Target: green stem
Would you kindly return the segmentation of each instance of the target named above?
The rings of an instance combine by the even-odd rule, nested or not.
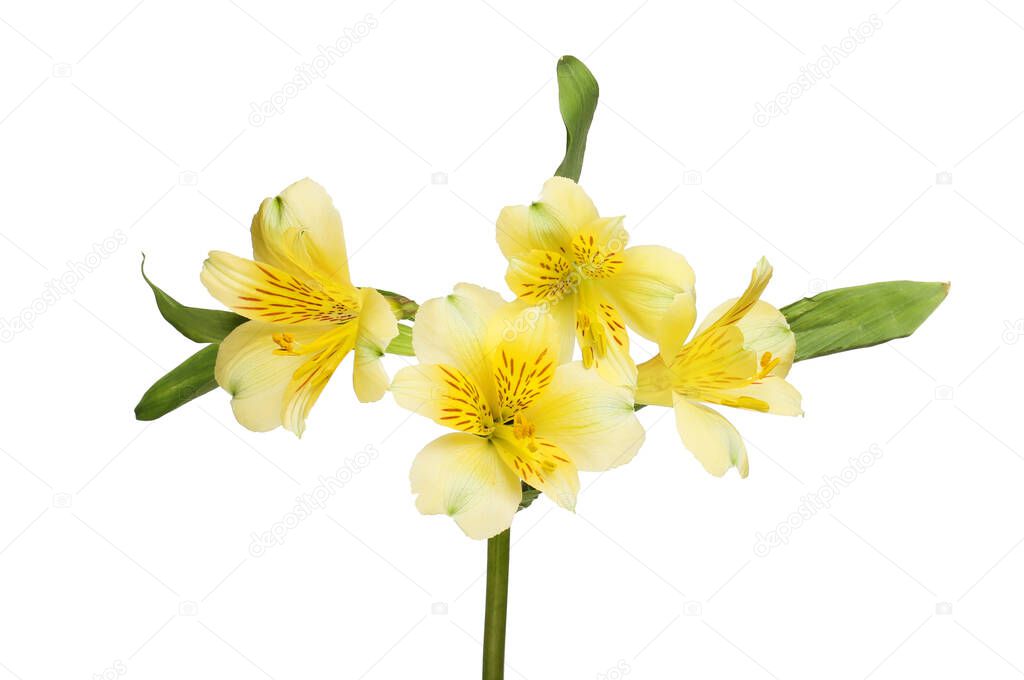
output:
[[[510,529],[488,539],[483,654],[483,680],[503,680],[507,610],[510,545]]]

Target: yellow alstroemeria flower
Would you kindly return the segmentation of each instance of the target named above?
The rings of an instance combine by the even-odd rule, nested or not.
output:
[[[390,388],[399,404],[456,431],[432,441],[415,458],[410,477],[418,509],[424,514],[451,515],[466,534],[475,540],[492,537],[509,527],[521,501],[521,480],[546,494],[564,508],[574,509],[579,488],[578,471],[603,471],[631,460],[643,442],[645,432],[634,414],[632,390],[612,385],[578,362],[559,364],[560,344],[554,321],[545,313],[533,315],[534,323],[520,332],[508,332],[508,316],[521,313],[521,304],[504,302],[498,293],[474,285],[459,284],[452,295],[428,301],[419,308],[412,341],[420,364],[398,371]]]
[[[254,261],[213,250],[204,264],[201,279],[211,294],[232,310],[250,319],[233,330],[219,346],[214,375],[219,385],[232,395],[232,409],[239,423],[253,431],[268,431],[281,425],[301,437],[307,415],[336,368],[350,351],[354,351],[353,383],[357,397],[364,402],[379,400],[387,390],[388,379],[380,360],[388,344],[398,333],[397,321],[388,301],[374,288],[356,288],[351,284],[341,218],[324,188],[307,178],[293,184],[276,197],[265,199],[253,219],[251,229]]]
[[[796,346],[795,338],[781,312],[760,298],[772,275],[772,267],[763,257],[753,271],[750,283],[741,297],[723,303],[709,314],[690,341],[686,341],[697,317],[693,296],[679,295],[662,320],[658,338],[660,354],[639,366],[638,403],[674,407],[678,431],[684,444],[712,475],[721,476],[731,467],[737,467],[742,478],[748,476],[749,464],[744,443],[738,432],[724,417],[703,403],[709,403],[784,415],[802,415],[800,394],[785,378],[793,363]]]
[[[635,385],[636,369],[630,355],[626,326],[647,339],[657,341],[658,323],[678,294],[693,294],[694,274],[684,257],[662,246],[626,246],[628,238],[621,217],[600,217],[591,199],[573,180],[555,176],[545,183],[539,200],[533,204],[505,207],[497,220],[497,241],[509,264],[505,280],[520,300],[545,308],[557,319],[562,331],[562,352],[568,357],[578,338],[586,368],[596,365],[606,377],[619,384]]]

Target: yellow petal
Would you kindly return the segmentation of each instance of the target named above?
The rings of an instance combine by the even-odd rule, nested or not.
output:
[[[541,193],[540,202],[564,225],[574,232],[599,219],[598,212],[590,198],[578,184],[567,178],[559,177],[553,177],[546,181]]]
[[[341,218],[330,197],[320,185],[307,178],[291,185],[274,198],[265,199],[253,219],[251,231],[255,259],[285,271],[308,282],[316,279],[335,282],[347,286],[351,286]]]
[[[576,499],[579,489],[579,481],[577,469],[572,460],[554,443],[537,437],[525,438],[517,438],[512,432],[511,428],[503,427],[492,440],[504,463],[516,473],[520,479],[542,492],[563,508],[575,511]]]
[[[467,434],[454,433],[440,437],[429,444],[415,457],[410,474],[411,488],[416,496],[416,507],[423,514],[443,514],[452,517],[467,536],[480,540],[489,538],[507,529],[511,523],[522,497],[520,481],[502,460],[491,443],[486,439]]]
[[[684,444],[695,456],[709,473],[719,477],[724,475],[730,467],[737,467],[741,477],[745,478],[749,471],[749,464],[744,443],[735,428],[722,416],[710,408],[676,395],[674,406],[677,428]]]
[[[336,286],[326,287],[308,283],[289,273],[271,265],[252,261],[219,251],[212,251],[204,264],[200,279],[211,294],[228,307],[247,318],[261,320],[269,323],[315,325],[348,323],[359,315],[359,302],[356,289]]]
[[[550,250],[557,252],[565,251],[571,238],[571,233],[546,206],[540,203],[504,207],[499,215],[496,225],[496,237],[502,253],[507,258],[523,254],[535,249]]]
[[[523,416],[535,425],[537,436],[559,446],[581,471],[603,471],[630,461],[644,442],[645,432],[634,412],[633,396],[629,388],[613,386],[594,371],[586,370],[579,361],[558,367],[552,383]]]
[[[695,293],[689,292],[677,294],[667,308],[658,325],[656,340],[659,346],[659,354],[664,364],[672,364],[685,343],[688,336],[693,327],[696,317]]]
[[[361,306],[359,320],[359,328],[354,349],[353,384],[357,397],[362,403],[380,400],[387,390],[389,380],[381,360],[389,343],[398,333],[397,321],[388,302],[376,289],[364,288],[359,291],[361,299]]]
[[[636,366],[629,353],[629,341],[625,324],[615,308],[604,296],[604,290],[588,280],[582,285],[578,303],[576,328],[578,341],[583,354],[583,363],[586,368],[596,368],[604,378],[613,384],[635,388],[637,377]]]
[[[553,306],[565,299],[573,296],[578,292],[581,280],[579,273],[574,269],[568,259],[556,252],[544,250],[531,250],[510,258],[506,276],[506,282],[519,299],[534,305],[544,303]]]
[[[570,242],[578,230],[598,219],[598,214],[589,198],[577,184],[565,178],[555,177],[546,181],[539,200],[530,205],[511,206],[504,208],[498,218],[496,236],[502,252],[507,258],[525,253],[535,249],[546,250],[568,254]]]
[[[538,310],[532,323],[520,332],[505,336],[498,342],[492,361],[492,379],[497,389],[498,422],[505,422],[521,411],[529,407],[550,385],[559,362],[560,340],[556,321],[549,315]],[[500,328],[505,328],[502,317],[509,312],[519,315],[527,315],[530,309],[518,310],[516,305],[509,305],[506,312],[499,312],[495,322]]]
[[[493,403],[495,395],[491,373],[491,360],[494,347],[489,345],[490,337],[488,331],[491,320],[506,303],[497,292],[469,284],[458,284],[451,295],[426,301],[418,310],[413,333],[413,346],[418,360],[425,364],[443,364],[455,367],[472,378],[474,382],[482,391],[488,403]]]
[[[766,259],[762,257],[757,264],[752,272],[750,281],[746,290],[728,309],[711,323],[707,328],[711,328],[734,324],[744,317],[756,303],[767,286],[772,276],[772,268]]]
[[[283,425],[300,436],[303,429],[306,409],[301,418],[286,417],[288,402],[294,397],[291,387],[296,375],[315,360],[316,354],[283,354],[275,336],[279,338],[286,333],[294,344],[316,346],[332,342],[328,330],[321,326],[279,326],[256,321],[249,321],[237,327],[222,342],[219,348],[215,368],[215,377],[219,385],[232,394],[232,410],[240,424],[253,431],[267,431]]]
[[[756,352],[759,363],[765,352],[770,352],[772,357],[779,360],[778,365],[772,370],[771,375],[786,377],[793,363],[796,347],[795,337],[782,313],[767,302],[758,299],[742,318],[734,324],[742,331],[744,348]],[[711,311],[702,323],[698,333],[712,325],[737,303],[738,299],[728,301]]]
[[[317,339],[316,345],[308,351],[309,357],[294,373],[285,391],[281,420],[284,427],[299,436],[304,432],[306,419],[310,411],[335,371],[345,357],[353,349],[357,329],[352,325],[335,327],[322,337]]]
[[[636,246],[622,252],[623,266],[607,283],[605,289],[608,296],[625,320],[628,326],[648,340],[659,341],[667,312],[681,293],[693,305],[694,273],[683,256],[667,248],[656,246]],[[682,310],[673,310],[676,317],[680,316]]]
[[[635,398],[636,403],[640,404],[670,407],[673,405],[672,389],[672,374],[659,354],[638,366],[638,383]]]
[[[478,385],[472,378],[454,366],[439,364],[422,364],[401,369],[396,375],[390,388],[398,405],[429,418],[442,425],[460,431],[480,435],[488,435],[494,428],[494,418],[488,401],[484,398]]]

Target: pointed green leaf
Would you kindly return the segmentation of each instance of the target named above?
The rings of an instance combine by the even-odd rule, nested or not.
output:
[[[202,349],[161,378],[149,388],[135,408],[135,415],[138,420],[148,421],[157,419],[186,403],[216,388],[217,384],[214,378],[214,370],[219,344],[211,344]]]
[[[559,106],[566,130],[566,146],[564,158],[554,174],[578,182],[581,173],[588,133],[596,110],[599,93],[598,83],[588,68],[577,58],[568,55],[562,57],[558,62],[556,71],[559,90]]]
[[[929,316],[945,298],[949,289],[949,283],[933,282],[891,281],[833,290],[800,300],[781,309],[796,337],[796,361],[803,360],[849,350],[871,346],[911,335]]]
[[[165,320],[186,337],[196,342],[220,342],[231,330],[246,321],[245,317],[228,311],[197,308],[183,305],[153,284],[146,275],[144,270],[145,256],[142,258],[142,276],[153,291],[159,311]]]

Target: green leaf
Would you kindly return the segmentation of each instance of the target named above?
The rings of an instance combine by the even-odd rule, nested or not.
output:
[[[412,343],[412,326],[406,324],[398,323],[398,329],[399,333],[391,342],[386,349],[386,353],[404,356],[415,356]]]
[[[833,290],[800,300],[781,309],[796,337],[796,353],[795,360],[799,361],[844,351],[871,346],[911,335],[929,316],[945,298],[949,289],[949,283],[932,282],[890,281]]]
[[[149,388],[135,408],[135,415],[138,420],[148,421],[157,419],[186,403],[216,388],[217,384],[214,378],[214,368],[219,344],[211,344],[200,350],[160,379]]]
[[[564,158],[554,174],[578,182],[581,173],[588,133],[596,110],[599,93],[598,83],[588,68],[577,58],[568,55],[562,57],[558,62],[556,71],[559,90],[559,106],[566,130],[566,146]]]
[[[539,496],[541,492],[537,489],[531,486],[525,482],[521,482],[522,495],[522,499],[518,508],[517,511],[522,510],[530,506]]]
[[[145,256],[143,256],[141,269],[143,278],[153,291],[159,311],[165,320],[186,337],[196,342],[220,342],[231,330],[246,321],[245,317],[228,311],[198,308],[182,305],[151,282],[144,272]]]

